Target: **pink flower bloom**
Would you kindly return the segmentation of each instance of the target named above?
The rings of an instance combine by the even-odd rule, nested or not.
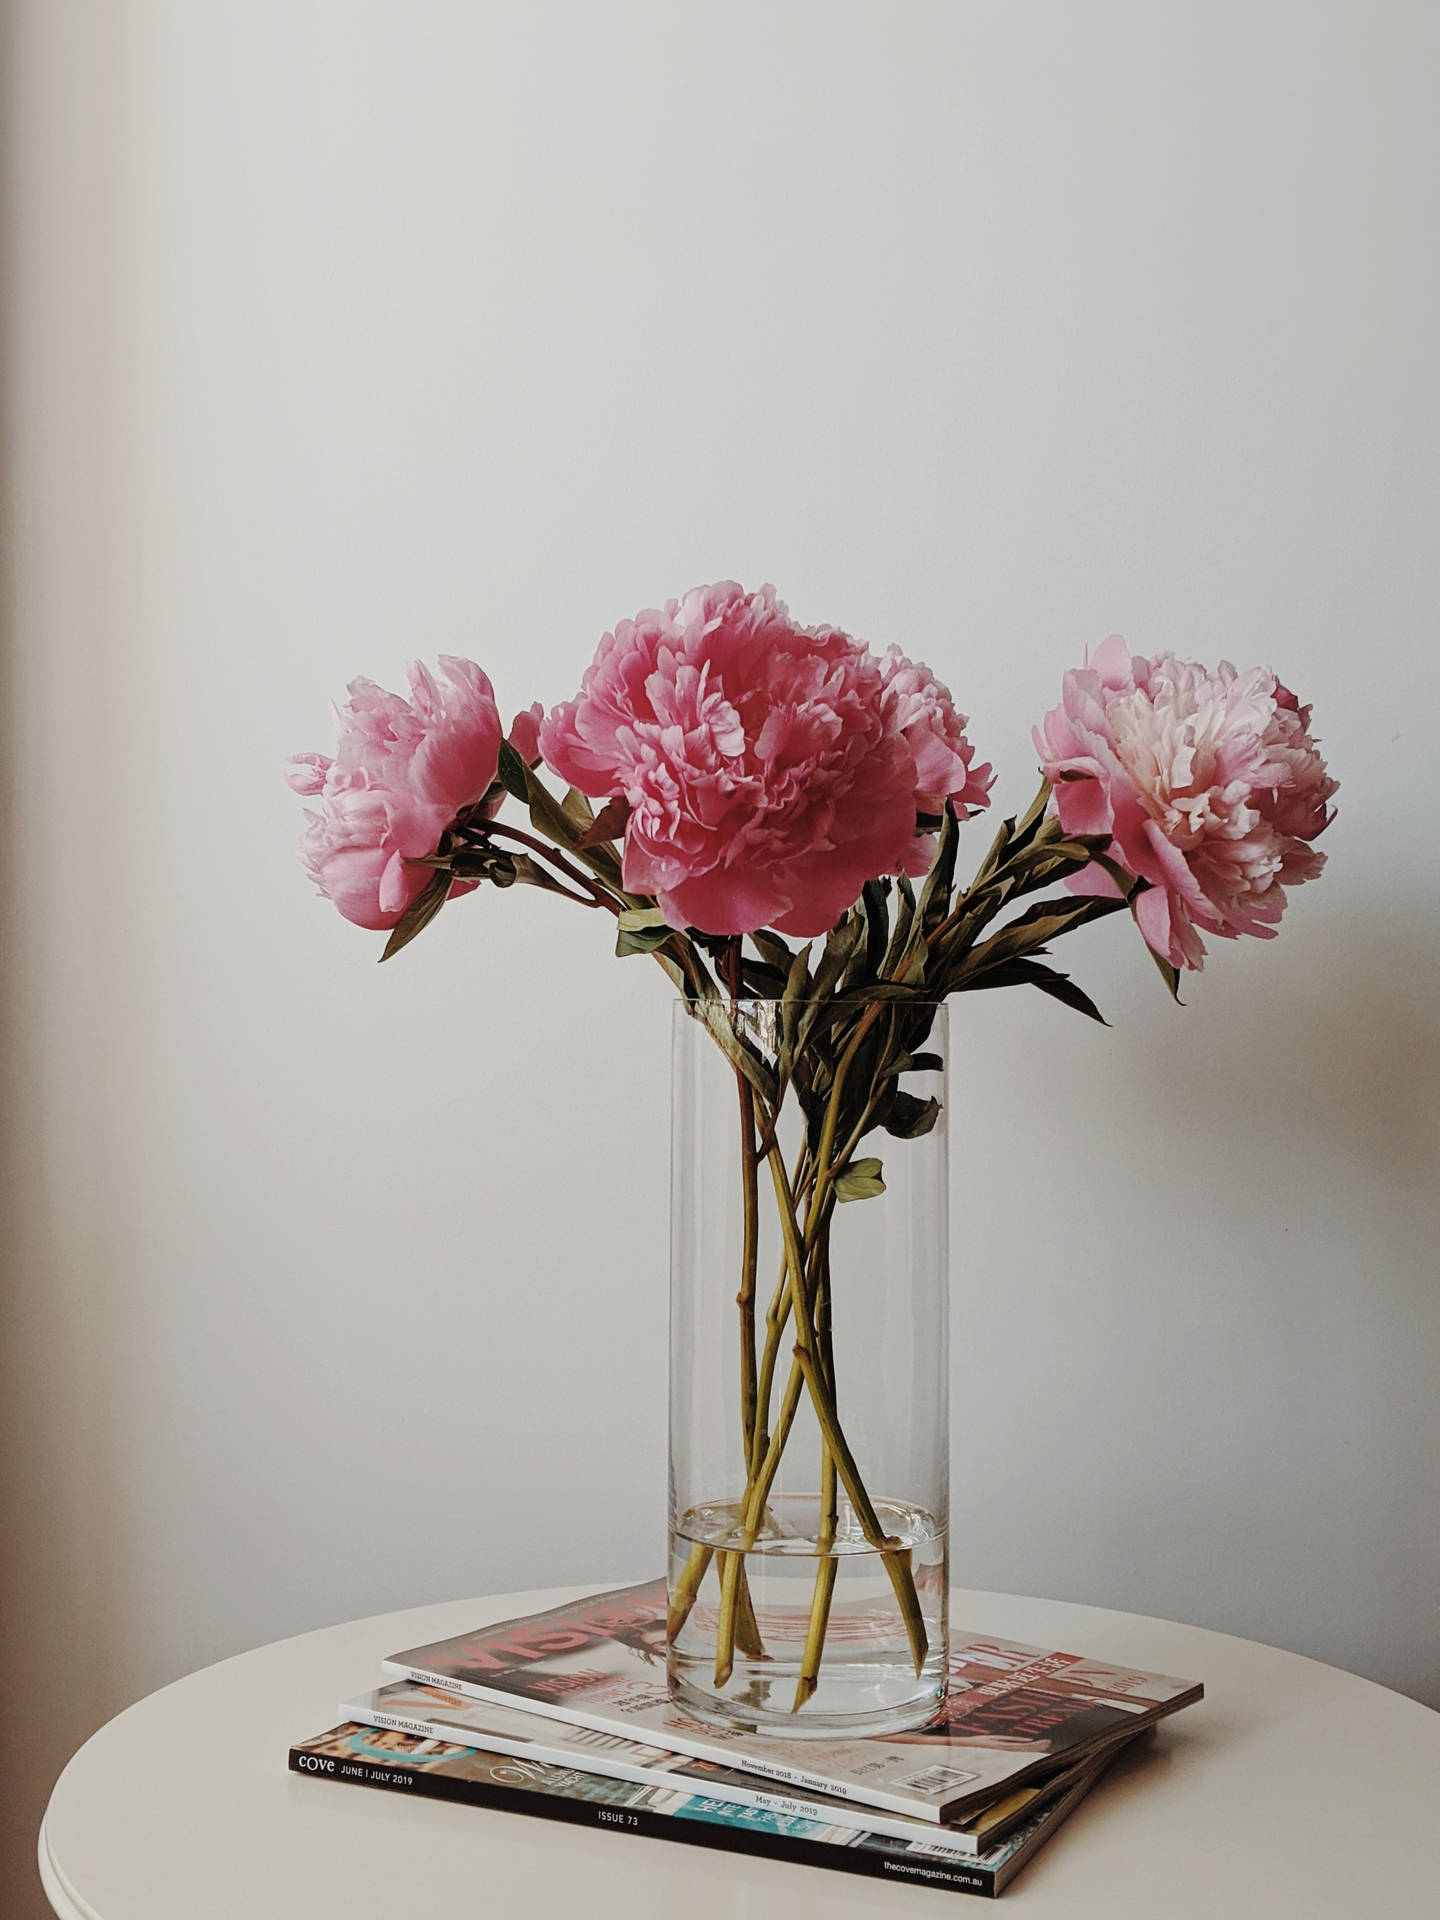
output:
[[[973,766],[974,749],[964,732],[969,720],[957,712],[951,693],[923,663],[913,663],[892,645],[880,664],[888,705],[914,756],[917,776],[916,810],[923,814],[941,814],[947,797],[953,802],[958,819],[964,820],[988,805],[993,776],[990,765]]]
[[[916,809],[920,815],[942,814],[948,797],[960,821],[987,807],[994,773],[988,764],[973,766],[974,749],[966,735],[967,717],[957,712],[952,695],[924,664],[912,662],[894,645],[880,662],[887,702],[895,722],[910,747],[916,763]],[[934,850],[934,836],[923,836],[913,845],[906,870],[917,875],[926,872]]]
[[[836,628],[798,628],[768,585],[752,595],[727,582],[695,590],[605,634],[577,698],[554,709],[540,732],[543,760],[561,777],[595,799],[623,795],[630,805],[622,862],[627,890],[655,895],[670,925],[720,934],[749,932],[766,925],[803,938],[825,933],[857,897],[866,880],[904,869],[916,838],[917,757],[902,730],[900,693],[887,697],[886,671],[864,647]],[[953,773],[954,750],[944,760],[947,788]]]
[[[1065,675],[1062,702],[1034,733],[1044,773],[1054,783],[1057,812],[1066,832],[1113,835],[1112,855],[1128,872],[1150,883],[1135,902],[1136,918],[1150,947],[1177,967],[1200,968],[1206,950],[1201,935],[1273,937],[1286,903],[1285,887],[1317,876],[1325,859],[1309,845],[1334,817],[1327,803],[1337,789],[1309,733],[1310,714],[1267,668],[1240,673],[1224,662],[1214,672],[1166,653],[1152,660],[1132,655],[1119,635],[1109,638],[1086,666]],[[1114,895],[1118,889],[1101,869],[1091,866],[1071,883],[1079,891]]]
[[[443,835],[459,813],[483,799],[495,778],[501,729],[491,682],[474,662],[441,655],[442,682],[420,663],[409,665],[410,701],[362,678],[350,683],[348,704],[336,710],[337,750],[334,758],[316,754],[294,756],[288,778],[294,790],[320,799],[300,844],[301,858],[321,889],[347,919],[374,930],[392,927],[427,883],[432,869],[411,863],[435,852]],[[470,891],[475,883],[456,881],[452,893]],[[528,720],[533,731],[535,718],[521,714],[515,728]]]
[[[543,708],[538,701],[516,715],[507,739],[529,766],[535,765],[540,758],[539,733],[544,717]]]

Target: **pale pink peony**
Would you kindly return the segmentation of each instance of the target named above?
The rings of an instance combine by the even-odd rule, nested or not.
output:
[[[491,683],[479,666],[460,657],[440,656],[443,681],[418,662],[409,664],[410,701],[362,678],[350,683],[348,703],[336,710],[337,752],[333,759],[319,754],[295,755],[288,781],[297,792],[320,799],[300,844],[301,858],[321,889],[347,919],[370,929],[390,929],[428,882],[432,869],[414,863],[433,853],[457,815],[483,800],[495,781],[501,728]],[[514,730],[517,747],[533,759],[539,710],[518,716]],[[452,894],[470,891],[475,882],[455,881]]]
[[[540,734],[543,759],[559,776],[594,798],[624,797],[631,809],[624,839],[624,882],[629,891],[655,895],[669,924],[722,935],[769,927],[804,938],[828,932],[869,879],[906,870],[915,842],[917,791],[931,787],[932,769],[946,791],[968,779],[957,745],[958,720],[947,697],[916,685],[889,687],[901,675],[836,628],[799,628],[768,585],[754,594],[729,581],[693,591],[605,634],[577,698],[553,709]]]
[[[1112,858],[1149,885],[1135,900],[1136,919],[1151,949],[1178,967],[1199,969],[1206,950],[1201,935],[1273,937],[1286,903],[1285,888],[1318,875],[1325,858],[1309,845],[1334,817],[1326,804],[1337,789],[1309,733],[1310,712],[1265,668],[1240,673],[1224,662],[1214,672],[1166,653],[1152,660],[1132,655],[1119,635],[1109,638],[1086,666],[1065,675],[1062,704],[1049,714],[1034,737],[1066,833],[1113,834]],[[1119,890],[1101,868],[1091,866],[1070,883],[1079,891],[1113,895]]]

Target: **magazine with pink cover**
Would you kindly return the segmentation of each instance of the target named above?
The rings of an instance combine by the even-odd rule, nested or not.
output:
[[[949,1696],[941,1717],[910,1734],[795,1741],[717,1727],[682,1710],[669,1697],[665,1672],[666,1586],[659,1579],[398,1653],[382,1663],[388,1675],[511,1706],[830,1795],[932,1822],[955,1822],[987,1801],[1142,1728],[1202,1697],[1201,1684],[963,1631],[951,1634]]]

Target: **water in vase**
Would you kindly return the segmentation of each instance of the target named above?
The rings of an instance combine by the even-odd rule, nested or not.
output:
[[[820,1505],[818,1495],[784,1494],[772,1498],[759,1536],[744,1562],[750,1621],[742,1617],[729,1678],[716,1689],[716,1652],[724,1558],[740,1541],[734,1502],[715,1502],[690,1508],[671,1535],[670,1592],[680,1591],[687,1568],[693,1580],[698,1554],[711,1556],[693,1605],[670,1646],[671,1691],[678,1704],[713,1722],[813,1737],[892,1732],[924,1725],[944,1698],[947,1606],[945,1529],[915,1506],[878,1498],[873,1504],[886,1536],[898,1543],[889,1558],[907,1554],[925,1637],[919,1673],[887,1558],[867,1540],[847,1502],[841,1500],[833,1547],[823,1657],[815,1668],[813,1686],[804,1678],[806,1647],[815,1613]]]

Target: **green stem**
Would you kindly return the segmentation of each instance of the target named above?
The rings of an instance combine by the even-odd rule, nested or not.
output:
[[[585,904],[607,908],[617,916],[623,909],[622,904],[602,886],[569,861],[559,850],[539,838],[509,824],[495,821],[476,831],[477,837],[501,836],[526,846],[587,892],[589,899]]]
[[[768,1422],[774,1375],[784,1331],[790,1312],[788,1261],[782,1256],[776,1285],[766,1317],[766,1339],[757,1380],[757,1409],[747,1476],[752,1483],[765,1457],[770,1439]],[[794,1179],[800,1191],[809,1180],[808,1159],[809,1148],[806,1142],[797,1157]]]
[[[1036,796],[1012,833],[1007,831],[1008,822],[1002,824],[991,846],[972,879],[969,888],[962,891],[950,913],[929,937],[927,944],[933,952],[963,923],[976,914],[978,902],[980,907],[974,930],[975,934],[985,926],[1003,904],[1003,896],[984,909],[984,898],[1012,862],[1029,852],[1037,823],[1042,820],[1053,794],[1051,783],[1043,779]],[[1010,850],[1016,841],[1023,842],[1013,855]]]
[[[763,1390],[755,1436],[757,1450],[741,1511],[741,1534],[738,1550],[729,1554],[722,1575],[722,1598],[716,1633],[715,1685],[722,1688],[731,1676],[741,1614],[741,1581],[746,1557],[758,1538],[773,1483],[795,1419],[804,1385],[804,1372],[797,1357],[793,1362],[775,1425],[765,1441],[763,1455],[758,1452],[762,1422],[767,1418],[772,1382],[784,1325],[791,1314],[800,1315],[796,1264],[791,1256],[796,1232],[792,1199],[781,1207],[782,1231],[789,1222],[781,1287],[767,1317],[768,1333],[760,1380]],[[777,1193],[791,1194],[779,1148],[773,1142],[766,1157],[774,1180],[778,1169]],[[803,1273],[798,1283],[803,1297]]]
[[[823,1436],[865,1536],[881,1553],[903,1617],[917,1676],[921,1672],[928,1650],[928,1637],[912,1576],[909,1549],[902,1549],[897,1538],[884,1534],[840,1424],[833,1396],[820,1365],[810,1302],[805,1295],[802,1248],[783,1162],[773,1153],[770,1161],[792,1275],[791,1288],[797,1335],[797,1355]],[[815,1196],[819,1196],[820,1182],[817,1176]]]
[[[742,1528],[758,1496],[757,1515],[749,1546],[753,1545],[803,1390],[803,1376],[797,1364],[793,1364],[773,1433],[770,1426],[770,1406],[781,1343],[791,1312],[789,1260],[782,1258],[776,1288],[766,1315],[766,1339],[757,1374],[755,1413],[750,1439],[746,1486],[740,1510]],[[723,1686],[730,1677],[740,1618],[740,1579],[747,1547],[741,1550],[731,1592],[722,1572],[722,1597],[716,1637],[716,1685]],[[808,1144],[803,1144],[796,1162],[796,1179],[807,1179]]]
[[[752,1451],[757,1413],[757,1364],[755,1294],[758,1253],[758,1192],[753,1097],[747,1083],[738,1075],[742,1116],[742,1155],[744,1163],[744,1217],[741,1284],[736,1300],[740,1318],[741,1418],[745,1457],[748,1462]]]
[[[833,1551],[838,1504],[836,1467],[833,1457],[826,1448],[822,1455],[821,1526],[817,1541],[817,1567],[807,1634],[791,1712],[798,1713],[816,1692],[838,1564]]]
[[[779,1415],[760,1468],[750,1483],[742,1513],[742,1531],[738,1549],[727,1554],[722,1579],[721,1605],[716,1633],[715,1685],[722,1688],[732,1675],[741,1579],[746,1555],[753,1549],[780,1459],[791,1430],[803,1388],[803,1374],[798,1362],[793,1365],[781,1403]]]
[[[802,1392],[808,1392],[822,1436],[820,1561],[794,1710],[799,1711],[817,1688],[835,1578],[833,1544],[838,1517],[838,1490],[842,1483],[866,1539],[881,1555],[904,1621],[917,1675],[928,1653],[928,1638],[907,1550],[884,1532],[840,1423],[835,1397],[825,1233],[833,1211],[835,1173],[847,1162],[877,1101],[873,1088],[838,1157],[835,1150],[845,1104],[845,1082],[866,1038],[884,1008],[878,1001],[863,1011],[837,1062],[812,1162],[806,1169],[803,1151],[792,1183],[778,1148],[773,1124],[764,1131],[763,1154],[771,1173],[784,1247],[782,1273],[767,1318],[767,1338],[757,1374],[755,1413],[750,1438],[748,1483],[742,1506],[739,1540],[723,1555],[721,1603],[716,1636],[715,1685],[728,1684],[743,1625],[745,1557],[753,1550]],[[774,1431],[766,1431],[773,1378],[785,1325],[793,1318],[796,1340],[792,1365]],[[809,1188],[803,1232],[796,1200]],[[814,1286],[807,1271],[814,1259]]]
[[[755,1092],[737,1064],[735,1071],[740,1113],[742,1172],[743,1228],[741,1280],[736,1302],[740,1319],[742,1448],[747,1467],[752,1449],[757,1407],[755,1292],[759,1234],[758,1175],[756,1148]],[[733,1612],[735,1645],[750,1659],[764,1659],[765,1651],[755,1614],[743,1555],[737,1555],[736,1594]],[[740,999],[743,991],[742,939],[736,936],[730,944],[723,965],[731,996],[731,1019],[738,1032]]]
[[[670,1591],[667,1618],[667,1639],[672,1642],[678,1637],[688,1618],[715,1550],[707,1545],[696,1543],[692,1548],[680,1575]]]
[[[759,1236],[758,1171],[756,1140],[755,1091],[738,1066],[734,1069],[739,1103],[742,1176],[743,1227],[740,1283],[736,1298],[740,1324],[740,1408],[744,1456],[747,1466],[752,1456],[757,1412],[757,1371],[755,1302]],[[725,970],[731,993],[731,1020],[738,1024],[738,1006],[742,985],[741,941],[737,936],[726,955]]]
[[[904,1621],[917,1677],[921,1673],[928,1650],[928,1636],[913,1579],[910,1549],[902,1547],[897,1537],[884,1535],[822,1380],[814,1353],[801,1347],[800,1362],[825,1441],[835,1458],[836,1468],[867,1539],[881,1554]]]
[[[724,1677],[720,1678],[719,1637],[717,1630],[717,1653],[716,1686],[724,1686],[733,1670],[733,1656],[735,1648],[750,1659],[767,1659],[754,1613],[743,1552],[731,1550],[717,1550],[718,1570],[722,1587],[722,1611],[728,1604],[729,1622]]]
[[[822,1204],[831,1176],[830,1159],[839,1118],[845,1079],[862,1042],[882,1011],[882,1003],[877,1001],[865,1009],[836,1067],[815,1158],[816,1170],[811,1199],[810,1217],[814,1217],[815,1209]],[[790,1201],[793,1210],[793,1197]]]
[[[817,1534],[817,1568],[806,1640],[791,1712],[798,1713],[816,1691],[837,1570],[833,1549],[838,1519],[838,1478],[833,1454],[827,1446],[822,1448],[819,1527]],[[815,1291],[817,1323],[822,1365],[832,1394],[836,1388],[831,1330],[831,1300],[828,1252],[828,1232],[817,1243],[818,1268]]]
[[[750,1660],[764,1660],[768,1658],[760,1633],[752,1602],[744,1556],[737,1553],[731,1556],[738,1564],[736,1579],[737,1589],[737,1600],[735,1620],[735,1646]]]

